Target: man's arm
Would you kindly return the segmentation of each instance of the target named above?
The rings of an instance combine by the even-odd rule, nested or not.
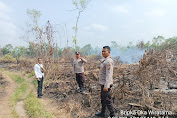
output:
[[[43,66],[43,64],[40,65],[42,66],[39,65],[42,72],[43,74],[45,71],[45,70]]]
[[[110,81],[112,81],[112,77],[113,75],[112,76],[113,68],[113,64],[109,62],[107,62],[105,66],[106,66],[106,81],[104,85],[104,90],[107,91],[108,91],[108,88],[110,88]]]
[[[73,69],[73,74],[75,74],[75,71],[74,60],[72,65]]]
[[[82,57],[80,59],[85,63],[87,63],[87,60]]]
[[[34,69],[35,75],[38,81],[40,81],[39,77],[37,76],[39,75],[37,69],[37,65],[35,63]]]
[[[36,64],[34,66],[34,71],[36,78],[38,78],[38,74]]]

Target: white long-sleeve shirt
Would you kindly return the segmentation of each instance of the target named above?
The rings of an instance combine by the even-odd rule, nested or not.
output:
[[[44,77],[44,73],[41,72],[40,65],[43,69],[43,65],[38,63],[39,64],[35,64],[34,66],[34,70],[36,78],[40,78]]]

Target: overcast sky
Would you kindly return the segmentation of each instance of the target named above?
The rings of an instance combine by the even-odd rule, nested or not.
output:
[[[78,43],[79,47],[89,43],[93,45],[94,47],[97,46],[101,47],[105,45],[110,45],[110,41],[115,41],[121,45],[125,45],[131,42],[136,42],[143,39],[146,43],[149,39],[151,41],[155,36],[161,35],[167,38],[177,36],[177,0],[92,0],[91,2],[82,14],[79,20]],[[49,19],[52,24],[66,25],[68,31],[69,45],[73,47],[72,39],[72,35],[74,35],[72,28],[75,25],[77,13],[76,11],[71,11],[74,7],[71,0],[8,0],[0,0],[0,45],[3,46],[10,43],[16,46],[26,45],[26,43],[19,38],[22,32],[20,27],[25,27],[26,22],[30,20],[26,14],[26,9],[35,9],[41,11],[42,15],[40,19],[40,25],[45,24]],[[65,39],[57,39],[61,47],[66,46]]]

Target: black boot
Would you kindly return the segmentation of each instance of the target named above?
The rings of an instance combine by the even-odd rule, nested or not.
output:
[[[84,96],[85,94],[85,88],[81,88],[81,91]]]
[[[81,88],[79,87],[76,91],[79,93],[81,93]]]
[[[105,117],[105,109],[102,109],[101,112],[98,112],[94,115],[100,117]]]
[[[111,118],[114,117],[115,117],[115,113],[113,112],[111,112],[110,115]]]
[[[42,98],[43,97],[38,95],[37,99],[38,98]]]

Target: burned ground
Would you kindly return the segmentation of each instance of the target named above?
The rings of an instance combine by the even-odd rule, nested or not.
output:
[[[120,110],[133,110],[137,109],[148,110],[164,110],[171,111],[175,114],[177,111],[177,50],[172,46],[160,51],[150,50],[144,54],[142,59],[138,63],[134,64],[123,64],[116,62],[114,69],[114,86],[112,90],[113,101],[117,116],[121,115],[120,114]],[[85,66],[86,84],[86,94],[84,95],[76,92],[77,86],[75,79],[72,75],[72,61],[71,57],[64,58],[57,60],[48,58],[44,59],[44,63],[46,71],[46,74],[44,86],[44,97],[51,99],[58,108],[56,109],[62,113],[69,114],[72,118],[79,117],[86,118],[94,116],[95,111],[100,110],[101,105],[100,100],[100,87],[98,83],[98,67],[100,64],[99,57],[94,56],[85,58],[89,61]],[[22,60],[18,66],[22,71],[26,70],[26,73],[31,73],[36,60]]]
[[[141,109],[148,110],[148,109],[155,110],[166,110],[176,112],[177,102],[176,103],[177,95],[177,81],[176,77],[177,71],[177,52],[171,48],[162,52],[158,52],[151,50],[146,54],[145,54],[138,64],[119,64],[114,67],[114,86],[112,90],[113,92],[113,101],[118,116],[121,110]],[[76,90],[77,86],[75,80],[71,75],[72,73],[72,69],[70,63],[63,63],[63,67],[68,71],[62,70],[58,72],[60,76],[56,79],[50,80],[50,83],[46,84],[45,89],[46,95],[52,99],[55,99],[59,106],[66,106],[63,108],[67,108],[66,104],[72,103],[79,104],[79,107],[75,107],[70,111],[71,113],[76,112],[75,116],[71,115],[74,117],[78,116],[83,117],[94,116],[95,110],[100,110],[100,87],[98,83],[98,71],[97,66],[98,68],[100,62],[95,60],[93,64],[93,60],[89,60],[88,64],[86,64],[86,72],[85,72],[87,80],[86,81],[86,87],[87,95],[83,96],[77,93]],[[83,111],[82,115],[77,111],[80,108],[80,112]],[[171,56],[168,55],[170,51]]]

